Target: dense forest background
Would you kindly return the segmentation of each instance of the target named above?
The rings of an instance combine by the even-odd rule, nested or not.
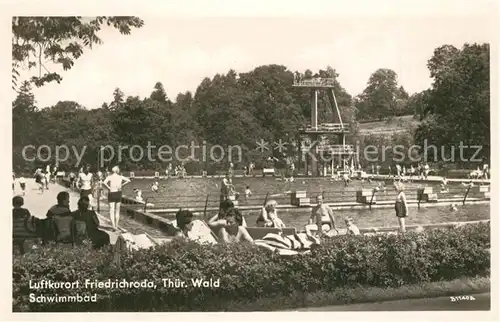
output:
[[[100,146],[167,145],[174,147],[195,142],[199,145],[242,146],[244,159],[238,167],[250,161],[259,163],[277,152],[273,150],[263,153],[256,150],[256,142],[262,139],[269,142],[285,141],[291,142],[297,139],[299,128],[310,122],[310,95],[308,90],[292,87],[294,75],[300,74],[302,78],[326,77],[335,79],[335,94],[344,122],[350,123],[352,131],[347,140],[358,143],[361,148],[370,144],[378,146],[402,145],[408,147],[414,144],[423,145],[424,140],[450,152],[452,146],[466,145],[483,146],[479,156],[488,163],[490,154],[490,105],[489,44],[465,44],[462,48],[446,45],[436,48],[427,64],[433,83],[429,89],[410,95],[398,82],[397,74],[393,70],[382,68],[373,72],[363,92],[354,97],[344,89],[338,81],[339,76],[334,67],[327,66],[319,71],[293,71],[282,65],[264,65],[242,74],[231,70],[203,79],[195,91],[176,94],[166,92],[160,80],[152,86],[150,97],[142,98],[116,88],[101,106],[84,106],[74,101],[62,101],[52,106],[38,106],[31,86],[41,86],[50,81],[63,81],[59,74],[45,74],[17,84],[20,65],[28,60],[30,68],[40,68],[30,56],[36,56],[37,52],[26,44],[41,42],[40,37],[54,40],[38,55],[50,58],[70,68],[89,43],[98,42],[95,38],[101,24],[108,23],[123,33],[130,33],[132,28],[139,28],[143,22],[134,17],[97,17],[93,23],[94,29],[88,32],[88,23],[75,18],[13,18],[13,86],[18,94],[12,105],[13,139],[13,163],[15,171],[29,171],[44,162],[23,160],[22,149],[27,145],[56,147],[63,144],[80,149],[86,146],[83,162],[96,166]],[[359,123],[371,121],[388,121],[401,115],[411,115],[418,121],[418,125],[396,133],[378,135],[359,132]],[[166,163],[144,159],[138,162],[132,160],[125,154],[120,163],[122,168],[130,170],[144,169],[165,170]],[[188,173],[207,169],[211,171],[227,167],[227,161],[187,162]],[[332,122],[333,116],[326,92],[319,95],[319,119],[321,123]],[[69,50],[63,49],[65,59],[54,58],[60,41],[59,29],[67,39],[78,39]],[[39,28],[48,25],[58,32],[37,34]],[[76,162],[73,157],[59,165],[70,169]],[[464,158],[470,158],[476,150],[470,149],[464,152]],[[457,159],[454,164],[460,167],[471,166],[467,163]],[[440,153],[437,163],[448,162]],[[366,166],[370,164],[361,157],[360,163]]]

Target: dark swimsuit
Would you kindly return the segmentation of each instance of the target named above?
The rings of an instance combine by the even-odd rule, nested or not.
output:
[[[404,205],[403,201],[402,201],[398,198],[395,203],[395,207],[396,215],[398,218],[403,218],[407,217],[406,208]]]
[[[122,192],[120,191],[117,191],[113,192],[109,192],[108,195],[108,202],[114,202],[116,203],[121,202],[122,196]]]

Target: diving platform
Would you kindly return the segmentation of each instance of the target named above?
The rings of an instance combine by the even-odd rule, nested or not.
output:
[[[316,127],[311,126],[303,127],[299,129],[301,133],[308,134],[329,134],[342,133],[346,134],[350,132],[350,128],[348,123],[324,123],[322,124],[321,124]]]
[[[293,87],[311,88],[334,88],[335,80],[334,78],[315,78],[311,79],[295,79],[293,85]]]
[[[316,148],[317,152],[326,152],[333,155],[352,155],[356,154],[356,151],[353,145],[318,145]]]
[[[319,144],[312,148],[316,153],[325,153],[325,152],[332,155],[352,155],[356,154],[356,151],[353,145],[329,145]],[[311,147],[309,146],[302,146],[302,152],[308,152]]]

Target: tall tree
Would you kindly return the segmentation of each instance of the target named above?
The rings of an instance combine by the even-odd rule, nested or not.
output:
[[[141,28],[144,24],[143,20],[137,17],[126,16],[116,17],[110,17],[100,16],[93,18],[73,16],[74,17],[12,17],[12,75],[13,89],[17,88],[17,81],[22,67],[30,69],[38,67],[38,76],[33,76],[30,81],[38,87],[52,81],[61,82],[63,78],[58,73],[49,71],[45,65],[46,61],[61,65],[64,70],[72,69],[75,60],[83,54],[85,48],[92,49],[93,45],[103,43],[98,34],[103,24],[118,29],[121,34],[129,35],[132,28]]]
[[[382,119],[398,115],[398,112],[402,110],[408,95],[401,87],[398,87],[397,75],[392,69],[378,69],[369,78],[367,86],[363,92],[357,99],[358,119]]]
[[[161,82],[157,82],[154,87],[154,91],[151,93],[150,98],[155,101],[162,103],[166,103],[168,100],[168,98],[163,85]]]
[[[24,138],[31,133],[34,128],[34,114],[37,110],[34,94],[33,93],[29,82],[24,81],[21,86],[18,94],[16,98],[12,104],[13,112],[12,110],[13,124],[13,136],[14,144],[21,144],[25,143],[23,139]]]
[[[488,161],[490,156],[490,87],[489,44],[466,44],[460,51],[451,46],[442,46],[436,50],[428,65],[434,80],[430,91],[425,94],[425,120],[417,130],[416,137],[416,142],[422,145],[426,139],[428,144],[432,144],[443,149],[451,154],[452,148],[457,150],[460,145],[471,146],[481,146],[481,156]],[[470,164],[470,158],[475,154],[475,149],[465,149],[464,154],[464,159],[460,161],[457,151],[455,162]]]
[[[109,104],[109,108],[112,110],[116,110],[120,108],[123,104],[124,103],[125,95],[121,89],[119,88],[115,88],[115,89],[113,92],[113,101]]]

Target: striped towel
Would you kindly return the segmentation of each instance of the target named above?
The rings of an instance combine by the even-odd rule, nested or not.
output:
[[[297,254],[302,253],[309,250],[314,245],[319,245],[321,241],[317,238],[303,233],[298,233],[293,235],[283,236],[279,234],[269,233],[261,239],[253,241],[255,244],[259,246],[273,251],[277,250],[280,254],[287,255]]]

